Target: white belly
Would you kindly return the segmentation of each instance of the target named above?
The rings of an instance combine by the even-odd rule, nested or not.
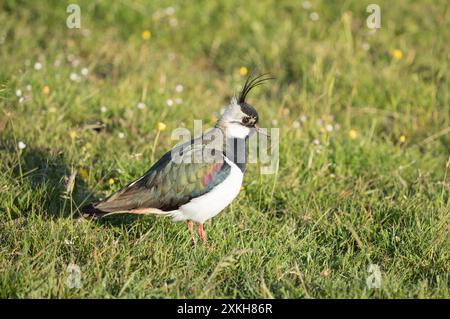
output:
[[[191,220],[198,223],[203,223],[216,215],[230,204],[238,194],[242,185],[243,175],[242,171],[236,165],[225,157],[225,160],[231,167],[230,173],[226,179],[221,183],[213,188],[210,192],[199,197],[193,199],[188,203],[182,206],[176,211],[171,214],[173,217],[174,221],[185,220]]]

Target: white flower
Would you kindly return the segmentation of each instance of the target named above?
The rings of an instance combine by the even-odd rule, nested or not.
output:
[[[166,102],[167,106],[173,106],[174,103],[172,99],[168,99]]]
[[[25,98],[24,97],[20,97],[19,99],[19,103],[23,103],[25,100]]]
[[[30,84],[29,83],[26,87],[27,90],[30,91],[32,90],[32,85]]]
[[[177,84],[175,88],[175,91],[179,93],[183,91],[183,89],[184,89],[182,84]]]
[[[69,76],[70,80],[74,81],[78,81],[79,79],[79,75],[76,73],[73,72],[69,74],[71,75]]]
[[[170,18],[169,23],[170,26],[175,27],[178,25],[178,20],[175,18]]]
[[[315,139],[311,142],[315,145],[319,145],[320,143],[320,142],[317,138]]]
[[[326,127],[325,127],[328,132],[334,131],[333,130],[333,126],[331,124],[327,124]]]
[[[159,20],[161,17],[161,12],[162,11],[158,10],[152,15],[152,18],[155,20]]]
[[[119,139],[123,139],[125,136],[126,135],[122,132],[119,132],[118,135]]]
[[[180,98],[176,98],[175,101],[176,104],[180,104],[184,101]]]
[[[304,9],[310,9],[311,7],[311,3],[308,1],[303,1],[302,6]]]
[[[295,120],[292,124],[292,128],[296,129],[300,127],[300,122],[296,121]]]
[[[299,118],[302,123],[304,123],[307,119],[306,115],[301,115],[300,118]]]
[[[335,126],[335,130],[339,130],[341,127],[339,123],[336,123]]]
[[[15,93],[17,97],[21,97],[22,96],[22,92],[21,89],[16,89]]]
[[[89,73],[89,72],[88,68],[85,67],[81,69],[81,73],[83,76],[87,76]]]
[[[80,61],[77,59],[73,59],[75,60],[71,61],[71,63],[73,67],[77,67],[79,65]]]
[[[81,30],[83,36],[85,37],[89,37],[91,34],[91,30],[86,28],[83,28],[82,31]]]
[[[37,70],[41,70],[42,68],[42,64],[40,62],[36,62],[34,65],[34,69]]]
[[[101,112],[102,113],[108,112],[107,111],[107,107],[105,106],[101,106],[100,110]]]
[[[164,11],[166,15],[170,15],[174,14],[175,10],[173,7],[167,7]]]
[[[140,102],[137,104],[137,108],[142,110],[143,109],[144,109],[146,105],[142,102]]]
[[[366,51],[368,51],[370,49],[370,45],[366,42],[362,43],[362,49]]]
[[[73,245],[73,241],[68,239],[64,239],[66,240],[64,241],[66,245]]]
[[[316,21],[319,20],[319,14],[317,12],[314,12],[310,13],[310,18],[312,21]]]
[[[18,147],[21,151],[22,150],[26,148],[26,144],[24,142],[20,141],[18,143]]]

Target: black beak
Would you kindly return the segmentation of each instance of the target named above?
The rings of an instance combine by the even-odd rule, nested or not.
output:
[[[268,137],[269,141],[271,140],[271,137],[266,133],[256,124],[255,123],[254,127],[257,133],[258,132],[260,134],[261,134]]]

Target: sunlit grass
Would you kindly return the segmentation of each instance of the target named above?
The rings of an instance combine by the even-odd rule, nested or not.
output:
[[[58,1],[30,2],[5,1],[0,12],[0,106],[0,297],[235,297],[294,298],[355,297],[424,298],[449,297],[449,223],[450,159],[449,56],[450,21],[447,1],[378,1],[382,11],[382,28],[375,32],[365,26],[367,14],[364,2],[298,1],[268,1],[248,2],[231,1],[194,3],[182,1],[81,1],[82,29],[66,29],[66,3]],[[178,141],[171,141],[171,130],[183,126],[193,131],[193,119],[203,119],[203,129],[213,126],[222,108],[239,89],[249,73],[272,73],[278,79],[252,92],[248,101],[258,109],[261,127],[280,127],[280,165],[275,175],[261,175],[258,164],[249,165],[242,192],[231,206],[205,225],[213,251],[200,246],[192,247],[186,225],[155,217],[112,217],[98,222],[76,218],[79,206],[104,197],[145,172],[150,165]],[[72,262],[81,268],[81,289],[67,288],[67,267]],[[368,265],[378,264],[382,273],[381,289],[367,289]]]

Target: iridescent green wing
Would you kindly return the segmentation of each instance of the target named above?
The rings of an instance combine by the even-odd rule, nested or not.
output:
[[[126,186],[112,195],[104,201],[94,206],[106,212],[123,211],[146,208],[156,208],[165,211],[175,210],[192,199],[200,196],[206,193],[219,184],[229,175],[231,168],[229,164],[225,162],[221,150],[217,150],[218,153],[215,160],[211,162],[205,162],[201,157],[208,146],[204,144],[195,144],[189,143],[184,146],[181,157],[174,156],[172,152],[168,152],[156,163],[147,172],[144,176]],[[194,163],[195,159],[201,159],[200,163]]]

